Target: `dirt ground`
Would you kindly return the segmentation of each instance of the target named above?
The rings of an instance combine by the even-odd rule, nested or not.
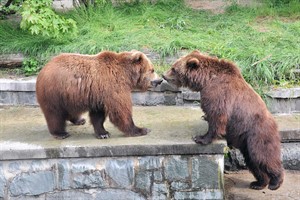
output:
[[[225,199],[228,200],[293,200],[300,199],[300,171],[296,171],[288,170],[285,171],[285,178],[283,183],[281,187],[277,190],[273,191],[266,188],[262,190],[257,190],[249,189],[249,184],[255,180],[253,176],[250,172],[246,170],[236,172],[232,172],[228,174],[225,174]]]
[[[204,10],[208,10],[216,14],[222,13],[224,12],[226,7],[230,5],[232,2],[225,0],[185,0],[186,4],[191,7],[195,9]],[[252,0],[238,0],[237,3],[244,6],[254,5],[256,1]]]

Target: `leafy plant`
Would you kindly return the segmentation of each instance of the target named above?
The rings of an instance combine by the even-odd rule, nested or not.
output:
[[[20,25],[22,29],[28,30],[34,35],[39,35],[48,36],[54,38],[58,38],[67,34],[76,35],[77,29],[76,22],[71,19],[66,19],[61,16],[56,14],[52,9],[52,0],[28,0],[23,3],[21,11],[22,20]]]
[[[37,74],[40,69],[38,60],[37,60],[34,58],[30,58],[23,61],[23,69],[26,76],[34,75]]]

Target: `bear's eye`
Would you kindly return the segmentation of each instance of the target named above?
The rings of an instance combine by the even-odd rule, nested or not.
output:
[[[151,69],[151,73],[154,73],[154,69]]]
[[[176,72],[174,68],[171,68],[171,70],[174,74]]]

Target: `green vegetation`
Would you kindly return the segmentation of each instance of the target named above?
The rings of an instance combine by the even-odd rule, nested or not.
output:
[[[48,60],[50,56],[63,52],[73,52],[91,54],[95,54],[103,50],[121,51],[135,49],[141,50],[146,49],[156,52],[163,56],[173,55],[182,50],[190,51],[194,49],[234,61],[239,66],[246,80],[257,89],[261,87],[277,84],[300,84],[300,80],[294,74],[292,69],[299,68],[300,62],[300,5],[299,0],[287,0],[283,2],[275,0],[266,0],[265,4],[255,8],[243,7],[233,4],[222,14],[214,14],[204,11],[194,10],[185,6],[182,0],[160,0],[156,4],[146,3],[133,3],[114,6],[109,3],[102,3],[97,6],[83,7],[61,15],[61,16],[72,19],[76,22],[78,29],[77,37],[67,36],[56,39],[40,35],[33,36],[28,32],[20,29],[18,25],[4,21],[0,21],[0,53],[16,52],[22,52],[29,57],[38,60],[42,63]],[[165,64],[157,63],[160,74],[169,67]]]
[[[56,14],[52,9],[52,4],[53,0],[38,0],[40,1],[32,0],[26,0],[22,5],[21,11],[22,19],[20,26],[22,29],[30,31],[32,35],[41,35],[56,38],[62,37],[66,34],[70,35],[74,37],[76,36],[77,27],[75,21],[71,19],[66,19]]]
[[[37,74],[41,68],[39,64],[39,61],[34,58],[31,58],[24,60],[23,65],[23,70],[25,74],[26,75],[28,76]]]

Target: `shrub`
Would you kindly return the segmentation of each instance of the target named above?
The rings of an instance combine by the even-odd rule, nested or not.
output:
[[[77,31],[77,27],[75,21],[71,19],[66,19],[63,17],[56,14],[52,9],[52,0],[28,0],[23,3],[21,11],[22,20],[20,25],[22,29],[29,30],[33,34],[47,36],[54,38],[58,38],[66,34],[75,35]]]

